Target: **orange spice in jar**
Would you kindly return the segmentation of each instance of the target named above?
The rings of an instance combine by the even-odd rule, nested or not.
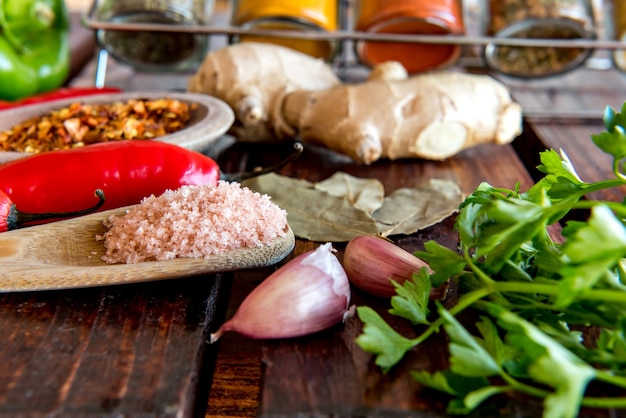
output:
[[[459,0],[360,0],[357,4],[355,16],[356,23],[355,27],[356,31],[385,34],[446,35],[462,35],[465,31],[462,8]],[[404,43],[364,41],[357,41],[356,46],[356,52],[360,61],[369,66],[392,60],[402,63],[409,73],[423,72],[451,65],[458,59],[461,51],[461,45],[449,44]]]
[[[237,0],[234,5],[232,15],[232,25],[253,29],[304,31],[335,31],[338,27],[338,0]],[[333,57],[336,51],[336,42],[323,40],[316,40],[250,35],[241,35],[236,40],[240,42],[249,41],[274,43],[294,49],[314,57],[329,60]]]

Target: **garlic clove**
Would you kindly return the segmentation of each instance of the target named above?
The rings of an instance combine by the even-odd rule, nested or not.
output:
[[[332,326],[343,320],[347,315],[351,296],[349,283],[346,273],[335,255],[331,244],[327,243],[312,251],[302,254],[287,263],[268,277],[244,299],[235,314],[210,336],[210,343],[217,341],[225,331],[233,331],[255,339],[275,339],[302,336],[323,330]]]
[[[429,268],[428,264],[414,255],[391,242],[385,239],[373,236],[357,236],[349,241],[345,249],[343,260],[343,265],[350,282],[359,288],[371,294],[383,297],[391,297],[397,294],[391,280],[395,281],[401,284],[412,278],[413,273],[417,272],[423,267]],[[443,299],[447,290],[447,286],[442,286],[431,291],[431,299]]]

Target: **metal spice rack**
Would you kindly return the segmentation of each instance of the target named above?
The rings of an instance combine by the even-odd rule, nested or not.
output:
[[[272,38],[288,38],[300,40],[338,42],[340,52],[331,63],[342,69],[357,67],[363,67],[354,56],[346,51],[352,51],[350,43],[358,41],[392,42],[399,43],[417,43],[438,45],[458,45],[466,47],[485,47],[489,45],[519,47],[537,47],[572,48],[613,51],[618,50],[626,50],[626,42],[610,39],[564,39],[508,38],[494,36],[390,34],[363,32],[344,29],[335,31],[308,31],[244,28],[231,25],[210,22],[203,25],[180,25],[149,23],[133,23],[101,21],[95,18],[95,3],[82,17],[81,22],[86,28],[97,31],[146,32],[177,33],[203,35],[208,37],[223,36],[229,38],[245,35]],[[99,46],[95,79],[95,85],[101,87],[105,85],[108,52],[104,47]],[[484,58],[478,55],[463,56],[455,66],[485,68]],[[588,115],[583,112],[576,112],[569,114],[546,112],[542,110],[532,117],[598,118],[596,114]],[[344,9],[349,9],[353,0],[340,0]],[[593,65],[597,69],[608,69],[608,57],[601,66]],[[340,27],[348,27],[345,21]]]

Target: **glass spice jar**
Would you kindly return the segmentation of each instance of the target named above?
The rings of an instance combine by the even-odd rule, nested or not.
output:
[[[236,0],[233,7],[231,22],[234,26],[252,29],[306,31],[335,31],[338,27],[338,0]],[[314,57],[329,60],[335,55],[337,48],[337,41],[299,39],[253,35],[241,35],[233,38],[233,42],[243,42],[247,41],[266,42],[282,45]]]
[[[208,49],[208,40],[207,35],[179,32],[128,31],[106,30],[97,30],[96,37],[99,45],[107,50],[114,58],[139,70],[148,71],[167,71],[188,70],[198,64],[204,57]],[[96,0],[94,17],[102,21],[123,24],[201,25],[206,23],[212,15],[214,7],[214,0]]]
[[[418,0],[361,0],[357,2],[355,16],[355,27],[356,31],[385,34],[451,35],[461,35],[465,32],[461,2],[457,0],[432,0],[428,1]],[[355,46],[357,56],[361,62],[369,66],[392,60],[402,63],[409,73],[416,73],[444,67],[453,64],[459,57],[462,46],[453,44],[399,43],[389,42],[358,41]]]
[[[556,40],[579,39],[594,39],[596,35],[591,0],[489,0],[489,21],[487,25],[487,34],[496,37]],[[561,74],[583,64],[593,51],[589,48],[580,48],[549,46],[526,47],[488,44],[484,51],[486,65],[494,70],[507,75],[522,78],[544,77]]]

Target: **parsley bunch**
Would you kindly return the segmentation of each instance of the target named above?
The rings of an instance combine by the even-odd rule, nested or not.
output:
[[[626,204],[622,203],[583,199],[589,193],[626,184],[623,161],[626,157],[626,102],[618,114],[608,106],[604,114],[605,132],[591,137],[595,145],[613,157],[613,179],[591,183],[581,180],[565,154],[550,150],[541,153],[539,170],[546,175],[525,192],[498,188],[482,183],[462,204],[454,227],[459,236],[459,251],[450,250],[430,240],[416,255],[429,263],[433,273],[423,269],[403,285],[396,284],[396,296],[392,297],[390,313],[411,321],[421,333],[414,339],[404,337],[393,329],[371,308],[363,306],[356,309],[365,326],[356,343],[364,350],[375,354],[376,363],[384,372],[400,362],[406,353],[443,328],[448,337],[449,369],[433,372],[413,371],[412,376],[423,385],[451,395],[447,413],[467,414],[493,395],[518,392],[543,399],[544,417],[565,418],[577,416],[581,406],[601,408],[626,408],[626,397],[593,397],[585,394],[591,381],[626,390]],[[450,279],[458,285],[459,301],[448,310],[437,302],[429,303],[428,296],[431,286],[438,286]],[[562,240],[555,241],[549,233],[550,225],[560,222],[575,208],[589,211],[585,221],[568,221],[562,229]],[[466,328],[455,316],[467,309],[476,309],[478,321]],[[593,327],[596,331],[591,342],[583,343],[582,332]]]

